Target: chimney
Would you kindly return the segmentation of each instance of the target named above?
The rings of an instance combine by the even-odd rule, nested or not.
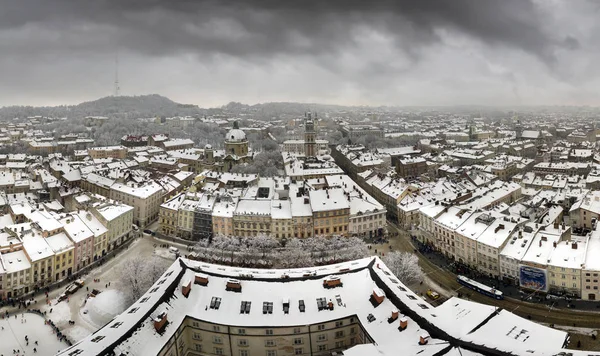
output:
[[[573,250],[574,249],[577,249],[578,247],[576,242],[573,242],[571,246]]]
[[[166,311],[164,311],[156,317],[154,319],[154,327],[157,332],[160,333],[162,332],[167,323],[167,315]]]
[[[427,344],[430,337],[428,333],[426,331],[422,331],[424,332],[420,335],[419,343],[420,345],[424,345]]]
[[[399,314],[398,311],[399,310],[393,309],[391,314],[391,318],[389,318],[393,321],[395,321],[398,317]]]
[[[408,320],[407,318],[403,316],[400,320],[399,325],[399,330],[402,331],[406,329],[408,325]]]
[[[186,298],[188,297],[191,290],[192,283],[190,279],[186,279],[182,284],[182,293]]]
[[[556,248],[557,244],[557,242],[553,242],[553,247]]]
[[[384,300],[385,299],[385,295],[383,291],[379,288],[375,287],[373,290],[372,295],[371,297],[373,306],[376,307],[380,305]]]

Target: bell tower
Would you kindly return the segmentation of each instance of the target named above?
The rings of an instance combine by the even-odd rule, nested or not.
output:
[[[308,113],[305,113],[304,125],[305,129],[304,138],[304,152],[306,157],[316,157],[316,137],[315,122],[317,119],[316,112],[313,120],[312,115],[309,111]]]

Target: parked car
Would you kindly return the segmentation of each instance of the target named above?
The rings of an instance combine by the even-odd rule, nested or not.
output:
[[[80,279],[78,279],[73,283],[79,286],[80,288],[84,286],[85,283],[84,280]]]
[[[66,295],[73,294],[81,287],[79,285],[75,283],[72,283],[68,285],[65,291]]]
[[[153,231],[148,229],[144,229],[143,231],[145,234],[152,235],[153,233]]]

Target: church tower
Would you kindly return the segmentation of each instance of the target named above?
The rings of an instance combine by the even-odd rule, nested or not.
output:
[[[304,152],[306,157],[316,157],[316,137],[315,122],[317,119],[316,113],[313,121],[311,112],[305,114],[304,127],[305,127],[304,140]]]

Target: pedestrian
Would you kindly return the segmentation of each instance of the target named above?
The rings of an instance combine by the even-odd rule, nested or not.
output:
[[[110,288],[111,283],[109,281],[108,285]]]

